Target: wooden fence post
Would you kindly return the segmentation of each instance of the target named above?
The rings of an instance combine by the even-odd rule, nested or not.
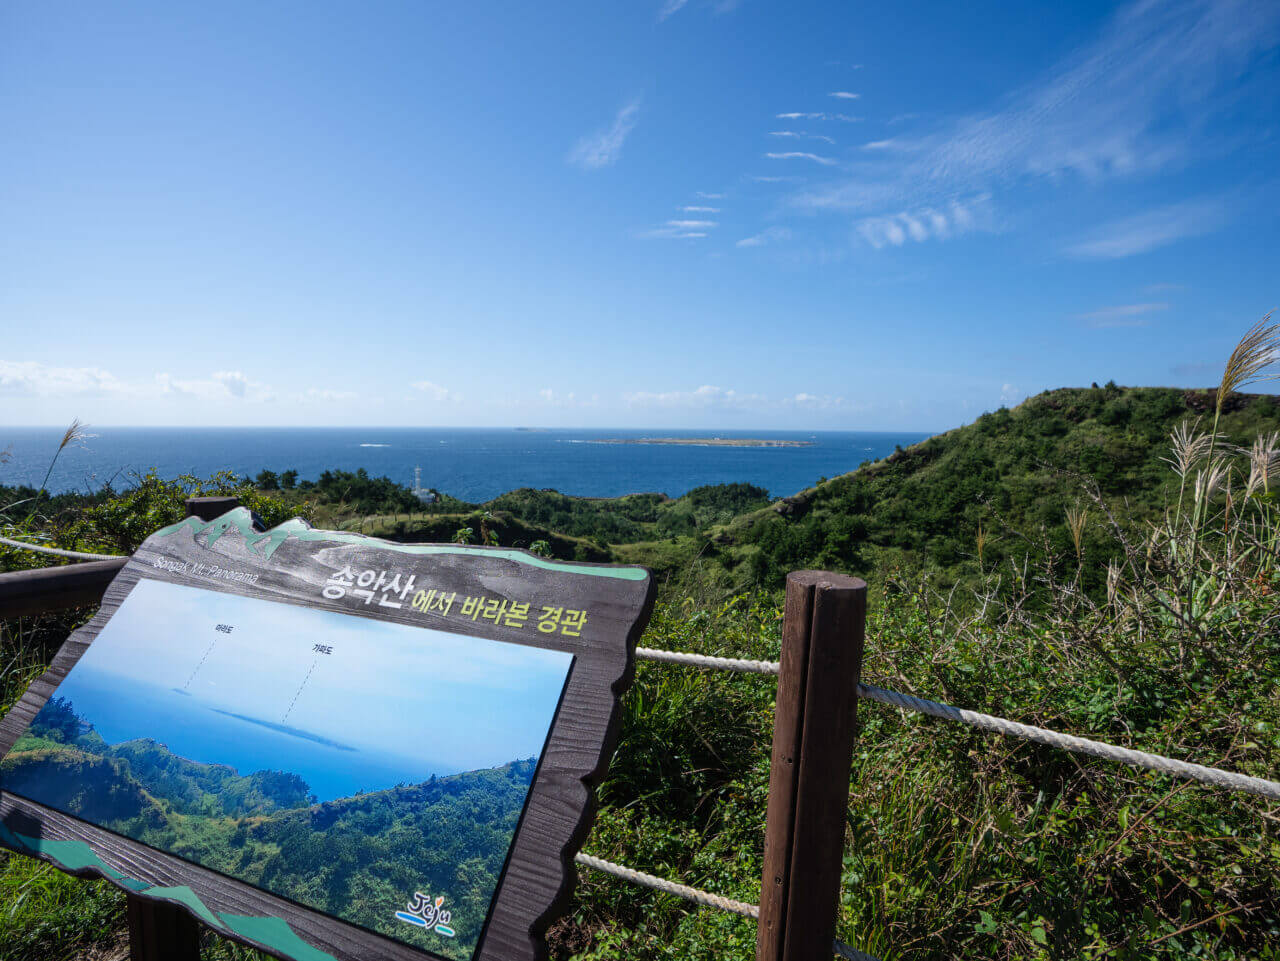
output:
[[[857,696],[865,634],[866,583],[855,577],[815,571],[792,572],[787,578],[780,673],[776,703],[756,956],[757,961],[830,961],[838,908],[850,771],[855,733]]]
[[[206,521],[211,521],[230,510],[240,506],[238,499],[234,497],[218,496],[194,497],[185,499],[185,504],[188,518],[194,516]]]
[[[177,905],[142,898],[132,894],[126,894],[126,908],[130,946],[130,961],[200,961],[200,926],[187,910]],[[238,506],[240,501],[233,497],[192,497],[185,501],[187,516],[209,521]]]
[[[130,961],[200,961],[200,930],[198,922],[182,906],[146,900],[129,893],[126,908],[130,946]]]

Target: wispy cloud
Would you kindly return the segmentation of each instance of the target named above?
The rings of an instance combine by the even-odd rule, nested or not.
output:
[[[1219,228],[1225,221],[1227,203],[1222,198],[1210,201],[1185,202],[1155,209],[1102,226],[1091,235],[1067,246],[1064,251],[1070,256],[1083,259],[1118,259],[1144,253],[1187,238],[1211,232]]]
[[[657,227],[640,232],[638,236],[643,239],[695,239],[707,237],[709,231],[717,227],[718,222],[704,219],[672,219]]]
[[[620,155],[624,143],[636,124],[641,102],[637,98],[619,110],[610,126],[595,133],[582,138],[571,151],[567,158],[570,163],[587,170],[599,169],[614,164]]]
[[[688,0],[666,0],[658,13],[658,22],[665,21],[665,20],[679,11],[687,4]]]
[[[562,392],[549,387],[540,389],[538,393],[539,401],[545,405],[555,407],[589,407],[599,405],[599,394],[594,394],[589,397],[581,397],[574,392]]]
[[[420,380],[411,385],[414,389],[423,393],[437,403],[457,403],[463,399],[461,395],[437,383],[426,380]]]
[[[332,389],[328,388],[314,388],[308,388],[299,398],[305,402],[336,403],[353,400],[359,395],[354,391]]]
[[[212,378],[221,384],[232,396],[244,397],[247,391],[249,382],[248,378],[240,371],[222,371],[213,373]]]
[[[267,385],[252,379],[240,371],[217,371],[206,379],[194,378],[183,379],[175,378],[167,373],[156,374],[153,382],[154,388],[162,394],[175,395],[188,395],[206,401],[243,401],[251,403],[274,401],[276,397],[274,391]],[[146,393],[141,389],[137,390],[141,393]]]
[[[698,191],[694,195],[702,199],[713,200],[719,200],[725,197],[725,193],[714,193]]]
[[[1274,46],[1280,34],[1280,5],[1239,0],[1135,0],[1112,15],[1095,39],[1046,70],[1037,81],[1011,92],[991,109],[962,117],[936,121],[912,139],[894,139],[891,151],[883,140],[848,167],[849,175],[798,195],[792,201],[801,208],[885,216],[896,210],[939,205],[967,195],[990,192],[996,197],[1029,180],[1058,189],[1075,182],[1146,176],[1191,162],[1198,154],[1225,149],[1222,141],[1204,133],[1222,111],[1255,92],[1267,73],[1247,70],[1254,58]],[[1112,225],[1115,237],[1084,238],[1067,252],[1082,257],[1127,256],[1166,243],[1195,229],[1190,217],[1153,217]]]
[[[708,206],[698,206],[683,206],[679,208],[682,212],[691,213],[719,213],[721,208]]]
[[[981,195],[962,201],[953,201],[948,204],[879,216],[863,218],[857,222],[856,228],[860,236],[876,250],[889,246],[898,247],[910,242],[923,242],[929,240],[945,240],[977,230],[989,231],[994,229],[994,216],[989,205],[990,195]]]
[[[832,158],[826,157],[807,152],[790,151],[788,152],[772,152],[764,154],[767,158],[780,160],[793,159],[806,159],[828,166],[833,165],[837,162]]]
[[[836,91],[828,94],[829,97],[840,99],[849,100],[859,99],[861,94],[845,91]]]
[[[18,394],[32,394],[42,396],[73,394],[116,394],[130,391],[130,387],[110,372],[96,367],[65,367],[49,365],[33,361],[0,361],[0,391]]]
[[[783,400],[782,405],[786,407],[793,407],[808,410],[825,410],[844,407],[846,402],[844,398],[839,396],[813,394],[806,392],[801,392]]]
[[[624,403],[632,407],[697,408],[738,408],[763,405],[767,399],[760,394],[744,393],[711,385],[705,385],[690,391],[677,390],[662,392],[641,391],[623,394]]]
[[[790,183],[803,182],[805,178],[796,176],[766,175],[752,175],[747,178],[753,182],[766,183]]]
[[[820,121],[831,120],[846,122],[860,122],[862,118],[848,115],[841,113],[830,114],[823,112],[786,112],[776,114],[774,119],[791,120],[816,120]]]
[[[1138,327],[1149,326],[1151,319],[1147,315],[1169,309],[1169,303],[1136,303],[1138,304],[1115,305],[1076,315],[1076,319],[1084,320],[1093,328]]]
[[[754,247],[763,246],[768,243],[790,239],[791,231],[787,228],[779,226],[768,228],[757,234],[738,241],[735,246],[742,247]]]
[[[834,145],[836,141],[829,136],[821,134],[815,134],[803,131],[780,130],[782,131],[771,131],[768,135],[776,137],[803,139],[816,139]]]

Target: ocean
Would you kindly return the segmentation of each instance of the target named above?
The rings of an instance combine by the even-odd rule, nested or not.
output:
[[[263,470],[298,470],[300,479],[315,479],[324,469],[358,470],[413,486],[415,466],[421,468],[422,485],[474,503],[520,487],[549,488],[577,496],[612,497],[634,492],[661,492],[675,497],[701,485],[746,481],[768,489],[773,496],[785,496],[812,485],[820,478],[842,474],[928,437],[927,433],[819,431],[815,432],[581,429],[401,428],[89,428],[93,436],[63,451],[47,485],[51,491],[93,490],[109,482],[119,490],[152,469],[165,479],[188,473],[206,477],[221,469],[252,476]],[[0,464],[0,485],[40,485],[63,433],[61,428],[0,427],[0,451],[9,450],[9,460]],[[598,443],[606,439],[638,439],[646,437],[707,438],[752,438],[805,442],[806,446],[750,447]]]

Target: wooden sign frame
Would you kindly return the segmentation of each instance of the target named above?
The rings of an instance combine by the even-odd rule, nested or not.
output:
[[[574,660],[472,961],[538,961],[546,957],[545,928],[568,907],[576,875],[572,859],[588,834],[594,815],[594,788],[604,774],[616,740],[620,697],[634,674],[634,647],[652,612],[655,583],[645,568],[556,561],[511,548],[396,543],[349,533],[317,530],[298,519],[261,532],[249,511],[239,507],[208,523],[194,517],[151,534],[115,577],[95,618],[68,638],[50,666],[0,722],[0,755],[6,755],[133,589],[143,578],[476,637],[571,653]],[[0,789],[0,845],[47,861],[73,875],[104,878],[137,897],[180,905],[221,935],[288,961],[418,961],[434,955]],[[412,574],[417,588],[526,604],[535,613],[543,608],[587,612],[577,631],[546,632],[422,609],[406,596],[397,609],[325,588],[343,570]]]

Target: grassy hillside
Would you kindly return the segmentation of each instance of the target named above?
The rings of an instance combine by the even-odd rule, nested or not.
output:
[[[779,583],[788,568],[831,567],[870,576],[874,586],[864,676],[873,683],[1071,733],[1273,779],[1280,775],[1280,408],[1272,396],[1228,394],[1217,441],[1208,441],[1214,393],[1108,387],[1051,391],[771,504],[735,484],[671,499],[658,494],[599,501],[524,489],[479,506],[446,500],[427,511],[401,502],[352,512],[362,479],[338,491],[267,490],[234,478],[146,482],[136,493],[42,504],[38,528],[62,546],[122,550],[177,513],[188,490],[241,495],[271,522],[293,513],[409,539],[494,541],[569,557],[582,554],[648,563],[669,575],[642,645],[718,655],[775,659],[779,651]],[[1274,959],[1280,956],[1280,841],[1273,803],[994,736],[863,702],[847,815],[838,934],[886,961],[986,959]],[[775,681],[645,662],[624,702],[623,730],[586,851],[743,900],[758,900]],[[753,957],[755,924],[583,871],[575,908],[549,935],[553,961],[720,961]],[[0,961],[72,958],[80,946],[108,941],[122,921],[118,894],[46,871],[25,858],[0,858]],[[302,819],[319,817],[313,807],[272,809],[244,786],[257,815],[212,811],[193,789],[174,821],[240,838],[256,872],[286,851],[312,857]],[[75,622],[65,617],[0,624],[0,708],[12,703]],[[390,844],[401,835],[402,807],[452,803],[438,784],[343,801],[318,821],[326,830],[375,818]],[[166,764],[137,765],[134,790],[118,796],[144,811],[153,787],[171,777],[222,778]],[[485,773],[484,794],[501,796],[516,767]],[[357,841],[325,875],[326,884],[367,853]],[[0,549],[0,564],[36,566],[30,555]],[[211,942],[208,958],[239,958],[239,951]],[[1199,433],[1170,438],[1176,426],[1198,420]],[[208,839],[194,830],[180,841],[198,846]]]
[[[983,415],[974,423],[934,437],[846,475],[828,480],[764,509],[740,516],[712,533],[711,553],[739,584],[777,585],[788,570],[807,565],[877,576],[896,565],[927,566],[953,576],[978,573],[1028,553],[1075,554],[1067,510],[1078,508],[1091,515],[1083,530],[1081,552],[1104,565],[1119,549],[1090,493],[1095,491],[1123,521],[1143,521],[1158,513],[1175,479],[1168,469],[1170,434],[1181,421],[1211,418],[1214,393],[1155,388],[1109,387],[1047,391],[1016,407]],[[1219,428],[1227,445],[1248,445],[1258,434],[1280,428],[1280,406],[1271,395],[1234,395],[1228,398]]]

